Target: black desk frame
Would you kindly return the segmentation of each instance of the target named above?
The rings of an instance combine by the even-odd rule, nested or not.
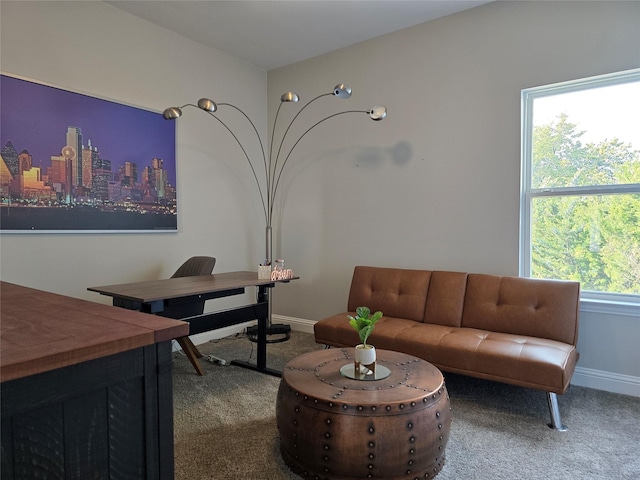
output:
[[[223,311],[204,314],[199,316],[182,319],[190,324],[189,336],[196,334],[239,324],[254,320],[258,320],[257,355],[256,364],[238,360],[233,360],[231,364],[281,378],[281,372],[267,367],[266,355],[267,335],[267,327],[269,315],[269,289],[274,287],[275,283],[257,285],[257,299],[256,303]],[[212,299],[238,295],[245,293],[245,287],[170,299],[158,300],[144,303],[123,298],[113,297],[113,305],[124,308],[155,314],[163,312],[168,306],[182,305]]]

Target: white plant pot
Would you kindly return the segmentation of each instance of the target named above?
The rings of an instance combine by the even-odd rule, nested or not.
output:
[[[359,344],[355,347],[354,364],[356,374],[375,374],[376,358],[376,351],[374,346],[370,345]]]

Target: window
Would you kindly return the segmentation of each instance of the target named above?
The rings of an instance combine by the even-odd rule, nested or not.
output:
[[[520,272],[521,276],[581,281],[582,301],[611,305],[640,316],[640,188],[640,69],[522,90],[522,152]]]

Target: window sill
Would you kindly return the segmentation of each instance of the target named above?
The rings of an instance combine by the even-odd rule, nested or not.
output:
[[[640,305],[636,303],[608,300],[604,300],[588,298],[581,298],[580,303],[580,312],[601,313],[612,315],[619,315],[623,316],[636,317],[640,318]]]

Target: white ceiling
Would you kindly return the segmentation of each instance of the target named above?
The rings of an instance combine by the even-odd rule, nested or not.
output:
[[[388,33],[488,3],[490,0],[266,0],[198,0],[111,0],[106,3],[194,40],[268,70],[291,64]]]

